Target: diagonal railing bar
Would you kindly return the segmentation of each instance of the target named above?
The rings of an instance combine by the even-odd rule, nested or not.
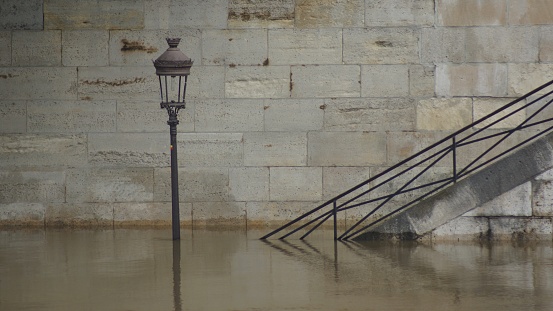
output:
[[[553,85],[552,80],[503,106],[476,121],[445,137],[433,144],[420,150],[411,156],[385,169],[379,173],[319,205],[313,209],[295,218],[283,226],[276,229],[260,239],[266,239],[292,226],[318,212],[323,212],[280,238],[283,239],[307,227],[312,226],[306,234],[302,235],[301,239],[305,238],[334,215],[334,226],[336,235],[336,213],[341,212],[373,203],[380,202],[377,206],[351,227],[346,230],[338,239],[348,239],[371,226],[380,222],[447,186],[485,166],[512,151],[552,130],[553,125],[535,135],[496,155],[492,153],[497,147],[511,137],[514,133],[542,124],[553,121],[553,117],[533,122],[533,118],[537,116],[552,103],[553,99],[548,99],[546,105],[540,102],[553,94],[553,90],[548,92],[538,93]],[[417,197],[400,207],[381,217],[368,225],[356,230],[359,226],[386,204],[399,195],[407,194],[421,189],[431,189],[426,193]],[[426,173],[440,161],[451,153],[452,161],[453,177],[442,179],[415,186],[409,186]],[[405,175],[413,170],[413,169],[433,160],[435,160],[414,177],[410,179],[396,191],[378,197],[358,202],[361,198],[383,186]],[[463,147],[494,138],[500,138],[460,170],[458,170],[458,153],[464,150]],[[480,137],[475,137],[510,118],[531,106],[539,104],[543,105],[514,128],[490,134]],[[377,181],[379,182],[360,193],[354,194],[363,187]],[[427,155],[428,152],[437,148],[442,144],[447,144],[431,155]],[[513,106],[527,99],[526,104],[515,107]],[[539,95],[534,100],[528,100],[532,95]],[[405,169],[395,172],[398,168],[408,165]],[[483,161],[489,154],[491,158]],[[421,156],[425,159],[419,160]],[[337,203],[344,199],[346,201]],[[417,163],[408,164],[414,161]],[[517,109],[506,110],[512,108]]]

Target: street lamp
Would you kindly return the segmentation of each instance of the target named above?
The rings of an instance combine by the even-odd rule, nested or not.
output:
[[[173,240],[180,240],[180,234],[179,199],[178,186],[177,142],[176,140],[178,122],[178,111],[185,108],[185,98],[187,81],[193,61],[177,48],[181,38],[166,38],[169,47],[163,54],[153,61],[159,81],[161,101],[160,105],[162,109],[166,109],[169,117],[167,123],[170,127],[171,177],[172,207],[172,232]]]

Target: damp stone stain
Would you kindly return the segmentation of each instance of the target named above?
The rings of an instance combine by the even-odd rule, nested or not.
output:
[[[159,50],[155,47],[149,46],[151,47],[145,47],[144,42],[138,41],[130,41],[126,39],[122,39],[121,42],[123,46],[120,51],[127,52],[131,52],[136,51],[145,52],[149,54],[155,53]]]
[[[129,80],[104,81],[99,79],[95,80],[83,80],[82,83],[86,85],[95,85],[108,86],[112,86],[116,87],[121,86],[132,84],[145,82],[145,78],[138,77],[133,79]]]

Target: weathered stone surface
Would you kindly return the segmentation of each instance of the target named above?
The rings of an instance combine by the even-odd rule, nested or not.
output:
[[[78,89],[79,99],[88,100],[100,100],[119,99],[126,100],[130,99],[143,100],[152,100],[159,97],[159,82],[156,75],[153,66],[148,67],[83,67],[79,68],[78,77]]]
[[[3,0],[1,4],[2,8],[0,11],[0,29],[11,30],[25,29],[28,30],[42,30],[44,25],[43,20],[43,0],[29,0],[25,1],[15,0]]]
[[[61,203],[57,204],[47,204],[45,210],[45,217],[44,222],[47,227],[62,227],[67,226],[74,227],[85,226],[87,227],[92,226],[109,227],[113,226],[113,209],[114,211],[113,204],[91,203]]]
[[[308,135],[308,166],[367,166],[384,163],[386,160],[386,134],[382,132],[310,132]]]
[[[241,226],[245,226],[246,223],[245,202],[196,202],[191,205],[193,205],[192,215],[193,219],[193,226],[219,226],[224,225]]]
[[[152,60],[158,57],[169,47],[165,38],[182,38],[178,48],[186,55],[195,61],[194,65],[201,65],[201,34],[199,30],[193,29],[184,29],[180,30],[117,30],[109,32],[109,61],[111,66],[152,66]],[[152,69],[152,74],[156,71]]]
[[[288,131],[293,132],[319,130],[323,128],[323,120],[325,113],[324,99],[268,99],[264,101],[264,119],[266,131]]]
[[[401,26],[429,26],[434,25],[434,0],[408,0],[406,1],[365,1],[365,26],[382,26],[386,27]]]
[[[524,64],[509,64],[509,96],[520,96],[527,93],[541,85],[553,79],[553,64]],[[538,94],[545,94],[544,90]]]
[[[505,25],[507,18],[507,5],[506,0],[488,0],[484,1],[478,0],[437,0],[436,3],[437,21],[437,25],[442,26],[470,26],[493,25]]]
[[[179,200],[182,202],[216,202],[229,200],[229,173],[227,168],[205,167],[197,167],[195,168],[179,168]],[[171,202],[171,173],[170,168],[159,168],[154,170],[154,201]]]
[[[202,167],[211,167],[215,166],[222,167],[235,167],[244,165],[244,159],[243,133],[185,133],[177,136],[178,145],[179,165],[183,166]],[[167,141],[170,138],[166,137]]]
[[[551,241],[553,232],[552,222],[550,218],[525,218],[517,217],[515,218],[501,217],[490,219],[490,227],[492,234],[492,238],[495,240],[512,240],[516,241],[533,240],[542,240]]]
[[[270,167],[270,200],[275,201],[316,201],[322,199],[322,168],[318,167]]]
[[[546,179],[539,178],[541,179],[533,182],[533,191],[532,202],[533,216],[553,216],[553,182],[550,178]]]
[[[361,183],[369,179],[370,177],[370,168],[366,167],[323,167],[323,199],[328,200]],[[361,191],[368,190],[368,185],[361,187]]]
[[[466,58],[466,38],[467,28],[439,27],[437,28],[423,28],[421,31],[421,59],[422,63],[463,63]]]
[[[229,168],[229,180],[230,198],[234,201],[269,201],[269,169],[265,167],[243,167],[239,168]]]
[[[307,138],[305,133],[295,132],[262,132],[258,133],[253,132],[244,134],[244,166],[305,166],[307,163]]]
[[[295,10],[295,26],[299,28],[327,28],[334,27],[338,28],[343,27],[363,27],[364,13],[364,0],[346,0],[342,1],[328,0],[297,0]]]
[[[198,132],[232,132],[259,131],[263,131],[263,101],[254,99],[229,99],[225,100],[221,99],[218,100],[214,99],[212,100],[200,100],[196,101],[195,110],[195,130]]]
[[[12,53],[12,32],[8,31],[0,31],[0,66],[9,66],[11,65]]]
[[[477,64],[447,65],[438,65],[436,69],[436,94],[439,96],[492,96],[499,97],[507,95],[507,68],[506,64]],[[509,70],[509,78],[511,75],[511,70]]]
[[[13,134],[9,135],[0,135],[0,167],[11,167],[15,166],[22,167],[55,166],[59,167],[78,166],[86,164],[86,135],[61,135],[47,134],[43,135],[31,134]]]
[[[280,0],[274,1],[252,0],[230,0],[228,6],[228,24],[229,28],[286,28],[294,26],[295,0]]]
[[[305,98],[344,97],[359,97],[361,92],[360,81],[360,66],[354,65],[328,65],[316,66],[313,65],[309,66],[292,66],[290,76],[291,80],[290,85],[291,96],[297,98]]]
[[[69,99],[73,100],[77,98],[77,72],[76,68],[71,68],[53,67],[49,68],[41,67],[32,67],[18,68],[12,67],[10,68],[0,68],[0,94],[2,94],[3,100],[18,99]]]
[[[290,64],[294,65],[313,64],[341,64],[342,60],[342,29],[332,28],[330,29],[281,29],[269,30],[269,60],[272,65],[285,65]]]
[[[225,67],[221,66],[193,66],[191,69],[191,73],[188,79],[187,86],[187,91],[186,98],[189,99],[216,98],[225,98],[225,89],[229,87],[226,83]],[[240,93],[237,97],[242,97]],[[234,81],[238,84],[241,82]],[[245,89],[240,91],[245,92]],[[270,90],[267,90],[270,94]]]
[[[228,0],[190,0],[185,2],[179,1],[170,1],[170,29],[195,28],[212,28],[223,29],[227,28],[228,8]]]
[[[539,34],[537,28],[525,27],[511,27],[507,28],[501,27],[474,27],[466,29],[466,62],[480,62],[491,63],[495,62],[506,63],[532,63],[538,61],[539,41]]]
[[[170,161],[169,138],[167,134],[158,133],[152,134],[128,133],[92,133],[88,135],[88,159],[89,163],[96,165],[115,166],[120,165],[129,166],[150,167],[169,166]]]
[[[148,132],[146,133],[159,132],[168,133],[170,127],[167,125],[168,115],[166,109],[160,109],[160,100],[153,101],[137,100],[117,100],[117,132]],[[178,132],[190,132],[194,131],[194,117],[195,105],[194,101],[187,100],[186,104],[186,108],[180,110],[178,115],[179,123],[177,127]]]
[[[423,149],[437,142],[441,139],[447,136],[450,132],[389,132],[387,138],[387,147],[388,164],[393,165],[413,155]],[[439,146],[444,149],[447,144],[443,144]],[[446,161],[447,165],[451,166],[451,161]],[[412,165],[416,163],[413,161]],[[452,142],[448,142],[449,145]],[[430,155],[428,152],[426,155]]]
[[[41,203],[10,203],[8,204],[0,204],[0,225],[3,226],[44,226],[45,205]]]
[[[322,203],[318,201],[309,202],[279,201],[274,201],[270,202],[246,202],[247,223],[248,227],[278,225],[282,225],[286,222],[292,220],[317,206]],[[344,217],[344,213],[340,213],[338,216],[340,221],[343,222]],[[306,220],[313,219],[309,215]]]
[[[411,65],[409,68],[409,92],[411,96],[419,97],[420,96],[435,96],[435,69],[433,66],[429,66]]]
[[[70,0],[49,0],[44,2],[44,29],[142,29],[144,26],[144,5],[143,0],[119,0],[115,1],[111,0],[103,1],[88,0],[75,2]]]
[[[63,171],[35,170],[2,170],[0,173],[0,203],[31,202],[38,202],[42,203],[53,202],[65,202],[65,175]]]
[[[62,32],[62,64],[65,66],[107,66],[109,62],[109,52],[108,48],[110,32],[103,30],[68,30]]]
[[[267,30],[261,29],[241,29],[239,30],[204,30],[202,33],[202,64],[205,65],[268,65],[267,56],[268,58],[267,45]]]
[[[514,100],[513,98],[475,98],[473,101],[473,110],[474,122],[488,115],[498,109],[499,109]],[[522,110],[507,118],[489,127],[490,129],[513,128],[521,124],[526,118],[526,113],[524,108]],[[500,112],[475,126],[477,128],[482,128],[494,122],[512,112],[521,108],[525,103],[520,102]]]
[[[230,98],[285,98],[290,97],[290,66],[257,66],[255,67],[231,67],[227,68],[225,78],[225,97]]]
[[[481,206],[463,215],[464,216],[532,216],[532,186],[530,182],[527,182],[503,194],[502,194]]]
[[[487,239],[489,227],[489,222],[487,218],[483,217],[458,217],[453,220],[435,229],[431,234],[433,240],[476,240]]]
[[[12,64],[15,66],[61,66],[61,31],[14,31],[12,37],[12,49],[17,52],[12,54]]]
[[[116,203],[111,206],[113,206],[113,222],[115,227],[120,227],[140,225],[154,225],[167,226],[171,225],[172,217],[171,203]],[[179,207],[180,225],[190,225],[192,220],[192,204],[180,202]]]
[[[528,25],[553,24],[553,12],[548,1],[536,0],[522,0],[518,1],[509,1],[509,18],[508,20],[510,25]]]
[[[409,67],[406,65],[366,65],[361,67],[361,97],[404,97],[409,95]]]
[[[350,99],[342,98],[325,100],[324,119],[324,129],[334,131],[380,131],[399,130],[412,131],[415,127],[415,104],[413,99],[406,98],[380,99],[372,98],[368,99],[364,98]]]
[[[28,132],[44,133],[53,132],[65,133],[78,132],[115,132],[116,128],[116,105],[115,101],[32,101],[27,103],[27,124]]]
[[[540,27],[539,40],[539,62],[549,62],[553,61],[553,27],[549,26]],[[0,55],[0,59],[2,58]],[[0,50],[1,52],[1,47]]]
[[[419,33],[410,28],[352,28],[343,30],[343,61],[347,64],[398,64],[419,63],[419,48],[418,50]]]
[[[471,123],[472,123],[472,98],[434,98],[426,100],[420,100],[416,107],[417,130],[431,130],[436,131],[451,130],[453,131],[458,130]]]
[[[153,200],[153,168],[95,168],[93,169],[72,169],[67,171],[67,202],[138,202],[149,202]]]
[[[27,102],[23,101],[0,101],[0,133],[26,133],[26,124]]]

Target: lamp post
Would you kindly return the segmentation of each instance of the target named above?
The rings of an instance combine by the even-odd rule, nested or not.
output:
[[[176,140],[179,110],[185,108],[185,99],[187,80],[193,61],[177,48],[181,38],[166,38],[169,47],[163,54],[153,61],[159,81],[160,94],[161,98],[161,108],[166,110],[169,116],[167,123],[170,127],[170,147],[171,169],[172,215],[172,234],[173,240],[180,240],[180,234],[179,198],[178,187],[177,141]]]

